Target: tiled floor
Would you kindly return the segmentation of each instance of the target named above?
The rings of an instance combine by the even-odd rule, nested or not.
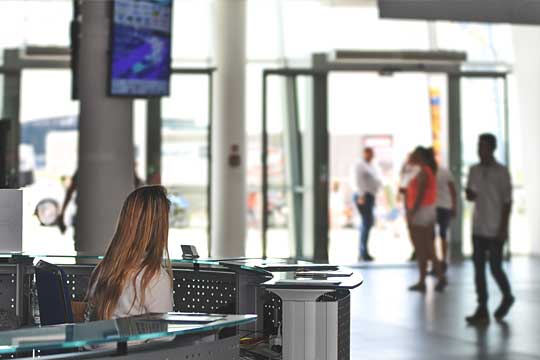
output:
[[[463,318],[473,312],[476,306],[472,267],[470,262],[454,265],[449,270],[450,285],[445,292],[441,294],[429,291],[424,295],[408,292],[406,287],[418,280],[415,266],[377,267],[359,268],[365,279],[364,284],[352,292],[351,303],[351,359],[438,359],[509,359],[513,360],[530,359],[540,359],[540,259],[528,258],[515,258],[506,266],[517,300],[505,323],[491,322],[489,326],[482,328],[468,327]],[[490,312],[496,308],[500,300],[500,294],[495,284],[490,281]],[[434,285],[434,279],[430,279],[429,285]]]

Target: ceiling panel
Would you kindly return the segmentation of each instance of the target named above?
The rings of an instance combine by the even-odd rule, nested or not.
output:
[[[521,24],[540,24],[540,0],[378,0],[379,13],[381,17],[386,18],[463,21],[478,22],[487,22]]]

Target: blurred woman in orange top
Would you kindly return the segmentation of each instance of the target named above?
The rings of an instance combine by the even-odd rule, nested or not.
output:
[[[435,235],[434,230],[436,219],[436,211],[437,183],[436,179],[437,165],[432,149],[428,149],[423,147],[417,147],[411,156],[411,164],[419,166],[420,170],[416,176],[409,182],[406,193],[407,219],[410,227],[411,237],[415,248],[419,270],[420,277],[418,283],[410,287],[408,290],[426,292],[426,286],[425,281],[427,273],[427,262],[431,260],[438,278],[438,282],[434,289],[437,291],[443,291],[447,284],[441,265],[435,253],[434,240]]]

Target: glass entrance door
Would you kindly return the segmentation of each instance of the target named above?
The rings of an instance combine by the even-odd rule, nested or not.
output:
[[[390,75],[371,72],[332,72],[329,78],[330,193],[330,260],[341,263],[355,263],[359,261],[361,220],[360,211],[353,197],[357,190],[356,177],[354,173],[356,165],[362,158],[364,148],[369,147],[375,152],[372,164],[382,184],[375,196],[374,223],[371,229],[368,244],[369,251],[378,263],[403,263],[410,258],[413,250],[407,229],[404,210],[404,199],[399,193],[402,168],[407,157],[417,146],[431,146],[433,140],[430,107],[429,89],[430,79],[427,73],[395,73]]]
[[[519,164],[513,164],[511,160],[507,78],[505,73],[490,73],[484,74],[466,73],[461,75],[460,83],[461,123],[461,169],[462,175],[461,186],[465,187],[470,166],[478,163],[477,146],[478,136],[483,133],[491,133],[496,136],[498,145],[495,155],[497,160],[510,168],[514,189],[514,204],[511,222],[510,245],[507,250],[511,252],[526,253],[529,247],[525,213],[525,201],[523,191],[523,177],[520,171]],[[469,202],[463,201],[462,217],[463,225],[462,229],[463,239],[462,247],[464,255],[470,255],[472,251],[471,247],[472,217],[473,207]]]

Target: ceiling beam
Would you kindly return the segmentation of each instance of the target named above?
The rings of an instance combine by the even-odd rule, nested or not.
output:
[[[431,20],[441,20],[475,22],[505,23],[516,24],[540,24],[540,1],[536,0],[378,0],[379,13],[382,18],[414,19]]]

